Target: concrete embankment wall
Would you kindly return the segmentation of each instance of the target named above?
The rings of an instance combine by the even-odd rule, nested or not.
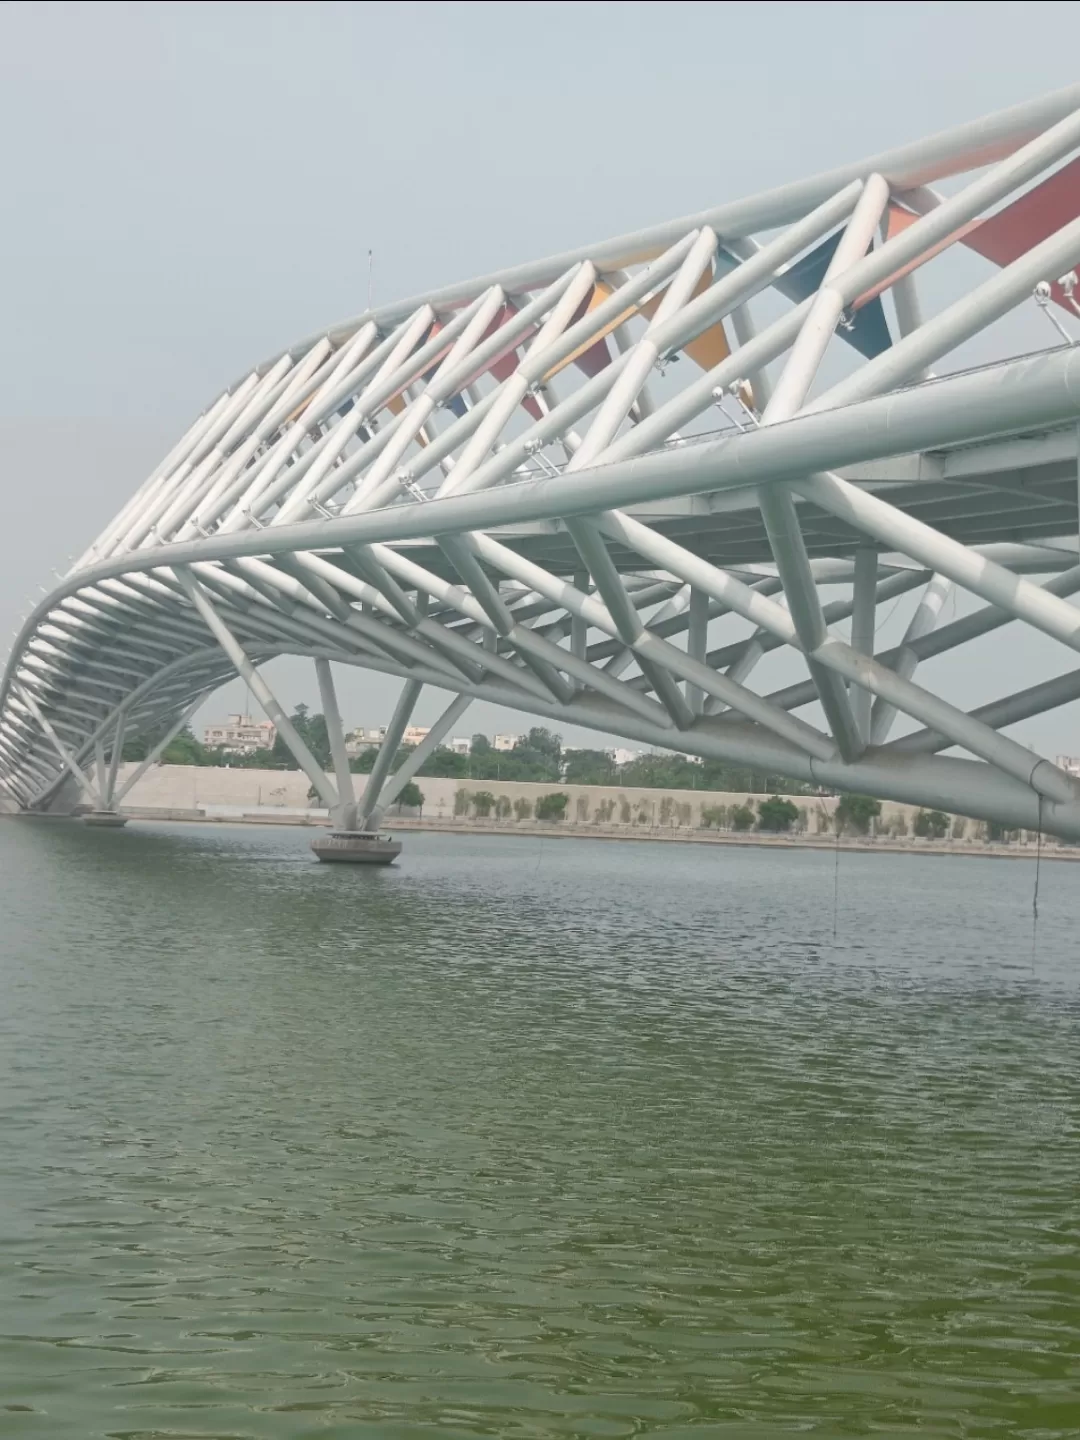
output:
[[[468,821],[474,810],[460,814],[459,790],[471,796],[482,790],[513,803],[524,800],[532,810],[540,797],[554,792],[568,795],[565,820],[578,825],[652,827],[696,829],[703,825],[702,810],[737,806],[763,797],[748,797],[745,792],[722,792],[545,783],[541,784],[421,777],[417,781],[424,795],[423,818]],[[302,772],[292,771],[161,765],[152,767],[124,798],[124,808],[178,811],[265,810],[268,818],[319,808],[308,800],[309,781]],[[831,816],[837,802],[836,797],[791,796],[801,813],[797,828],[809,835],[831,831]],[[888,803],[875,827],[883,832],[902,816],[908,831],[917,807]],[[363,792],[366,776],[353,777],[358,797]],[[121,767],[122,776],[136,768],[130,765]]]

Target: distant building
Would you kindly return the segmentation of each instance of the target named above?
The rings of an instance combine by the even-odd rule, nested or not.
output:
[[[1068,774],[1076,777],[1080,777],[1080,757],[1064,755],[1059,755],[1056,762],[1059,768],[1063,770]]]
[[[428,736],[430,727],[408,726],[403,733],[402,744],[408,746],[415,747],[420,745]]]
[[[447,746],[453,753],[461,755],[469,755],[471,751],[471,739],[467,737],[454,737],[448,742]]]
[[[503,752],[513,750],[518,742],[522,737],[515,734],[495,734],[492,738],[492,746],[493,750]]]
[[[346,734],[346,752],[350,757],[360,754],[364,751],[379,746],[385,737],[386,726],[365,728],[360,726]]]
[[[641,758],[643,752],[624,748],[616,748],[610,752],[614,763],[617,766],[627,765]]]
[[[224,724],[205,727],[203,743],[210,748],[220,748],[235,753],[251,753],[257,750],[273,748],[276,737],[276,727],[269,720],[257,720],[250,716],[241,714],[231,714]]]

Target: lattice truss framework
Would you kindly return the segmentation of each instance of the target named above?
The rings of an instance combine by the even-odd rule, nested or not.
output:
[[[1051,281],[1046,313],[1075,317],[1067,275],[1080,251],[1080,86],[879,157],[667,225],[365,314],[254,369],[206,410],[20,631],[0,688],[0,782],[21,808],[44,808],[77,788],[95,806],[119,804],[118,761],[126,738],[165,730],[147,765],[214,689],[239,672],[343,826],[371,825],[475,698],[693,755],[726,758],[796,778],[1080,837],[1080,788],[1062,769],[1001,733],[1009,725],[1080,697],[1080,668],[965,713],[917,681],[919,663],[1016,621],[1079,650],[1076,471],[1080,360],[1070,345],[935,380],[929,369]],[[330,664],[336,662],[401,676],[406,683],[357,816]],[[314,657],[334,752],[335,776],[324,776],[256,667],[283,652]],[[919,311],[920,266],[957,244],[979,252],[998,268],[928,319]],[[391,776],[397,744],[424,685],[455,695],[423,745]],[[875,655],[876,608],[906,592],[921,591],[902,643]],[[753,688],[755,666],[777,646],[799,653],[804,679],[772,694]],[[979,598],[975,612],[938,624],[953,586]],[[851,357],[840,380],[824,382],[821,362],[838,347]]]

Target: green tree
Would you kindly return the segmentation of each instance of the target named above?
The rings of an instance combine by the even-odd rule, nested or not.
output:
[[[533,727],[526,736],[520,737],[510,752],[492,753],[487,762],[494,762],[494,768],[486,771],[485,777],[524,782],[559,781],[561,774],[561,738],[544,727]]]
[[[789,800],[773,794],[767,799],[758,803],[758,828],[764,831],[779,833],[789,831],[794,821],[799,817],[799,808]]]
[[[867,834],[872,820],[881,815],[881,802],[870,796],[852,793],[847,793],[841,797],[834,811],[834,821],[839,834],[846,830],[859,834]]]
[[[730,817],[732,828],[740,832],[749,831],[754,826],[756,816],[749,803],[732,807]]]
[[[782,777],[717,760],[707,760],[700,764],[682,755],[655,753],[640,756],[618,769],[618,783],[635,787],[736,792],[767,795],[781,791],[790,794],[813,794],[812,787]],[[615,777],[609,777],[606,783],[615,783]]]
[[[350,759],[350,770],[355,773],[370,774],[374,766],[379,750],[379,746],[372,746],[364,749]],[[396,770],[412,754],[415,747],[411,746],[400,746],[397,751],[390,771]],[[420,774],[427,773],[422,766]]]
[[[566,784],[593,785],[603,785],[613,783],[617,776],[618,770],[610,753],[598,750],[585,749],[570,752],[565,758],[562,778]]]
[[[138,762],[144,760],[158,737],[151,738],[150,734],[143,734],[126,740],[123,745],[121,758],[125,762]]]
[[[939,810],[920,810],[915,818],[913,829],[916,836],[936,840],[942,839],[948,831],[949,825],[949,819],[947,815]]]
[[[274,768],[296,770],[299,766],[285,742],[283,736],[279,730],[275,738],[274,744],[271,750],[269,763]],[[296,708],[290,718],[301,737],[306,727],[308,708],[305,704],[301,703]]]
[[[532,817],[533,809],[531,802],[527,799],[523,797],[519,797],[513,801],[513,811],[516,820],[519,822]]]
[[[535,806],[535,814],[537,820],[561,821],[565,816],[569,798],[565,793],[553,793],[538,797]]]
[[[425,797],[419,786],[413,779],[403,786],[398,795],[396,802],[400,808],[415,809],[422,811]]]
[[[186,726],[167,745],[161,755],[161,763],[180,765],[197,765],[202,766],[214,762],[207,757],[213,752],[208,752],[205,746],[196,739],[190,727]]]
[[[218,752],[209,750],[198,741],[189,726],[185,726],[170,742],[161,755],[159,763],[167,764],[204,766],[220,763],[215,757]],[[167,730],[168,725],[162,725],[124,742],[121,754],[122,761],[135,762],[144,760],[151,750],[163,737]]]
[[[317,762],[322,770],[330,770],[333,764],[327,723],[325,717],[321,712],[309,718],[306,732],[303,737]]]
[[[663,754],[643,755],[619,768],[619,783],[640,788],[673,789],[715,788],[703,784],[702,767],[695,765],[684,756]]]
[[[469,774],[469,756],[460,754],[444,746],[438,746],[428,757],[418,771],[419,776],[426,776],[448,778],[466,778]]]
[[[332,763],[326,720],[322,713],[311,715],[307,706],[301,702],[296,707],[290,719],[297,733],[304,742],[321,768],[328,771]],[[270,767],[295,770],[300,768],[279,730],[270,755]]]
[[[515,746],[515,750],[524,748],[548,756],[556,762],[560,762],[562,750],[561,737],[546,727],[532,727],[523,741],[519,739]]]
[[[492,747],[491,742],[487,736],[478,733],[473,735],[470,748],[470,754],[474,756],[486,755],[492,753]]]
[[[482,818],[489,816],[495,805],[495,797],[493,793],[486,791],[477,791],[471,796],[473,808],[477,817]]]

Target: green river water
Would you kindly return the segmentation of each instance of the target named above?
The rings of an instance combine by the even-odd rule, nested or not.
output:
[[[843,853],[833,931],[834,855],[818,852],[410,834],[401,865],[381,872],[315,866],[305,830],[137,825],[112,834],[64,822],[0,822],[0,1436],[67,1440],[238,1437],[768,1437],[772,1436],[1075,1437],[1080,1427],[1080,866],[1043,863],[1033,944],[1031,863]]]

